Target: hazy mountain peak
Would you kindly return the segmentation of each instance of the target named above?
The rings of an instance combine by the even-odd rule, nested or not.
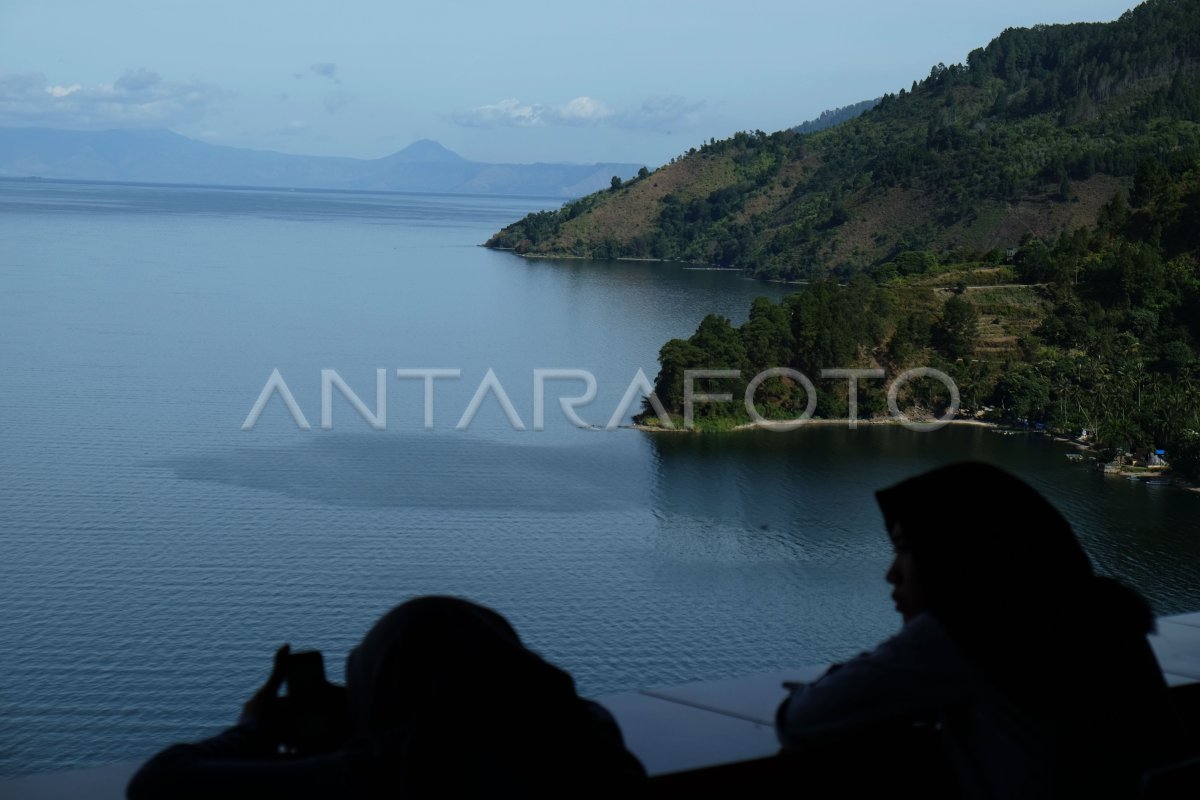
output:
[[[427,139],[421,139],[416,141],[399,151],[387,157],[390,161],[402,163],[443,163],[466,162],[464,158],[433,140]]]
[[[467,160],[431,139],[420,140],[387,157],[374,159],[298,155],[209,144],[162,129],[87,131],[0,127],[0,179],[35,177],[54,179],[381,191],[395,191],[563,197],[576,197],[609,185],[613,174],[627,180],[636,174],[639,164],[490,164]]]

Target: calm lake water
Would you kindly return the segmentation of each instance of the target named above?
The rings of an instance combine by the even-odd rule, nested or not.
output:
[[[556,201],[468,197],[337,194],[0,182],[0,715],[0,776],[146,756],[170,741],[202,737],[233,721],[281,642],[325,651],[331,676],[377,615],[407,597],[430,592],[467,595],[507,614],[532,646],[572,672],[589,695],[845,658],[897,628],[883,576],[890,555],[871,492],[928,467],[968,456],[992,460],[1032,480],[1066,512],[1101,570],[1126,578],[1148,594],[1161,614],[1200,609],[1200,495],[1104,478],[1069,464],[1061,447],[1040,438],[954,427],[923,434],[888,428],[808,427],[795,432],[692,436],[577,429],[565,420],[554,397],[583,393],[580,381],[548,381],[545,430],[533,430],[534,369],[583,369],[596,375],[599,396],[579,413],[591,424],[605,424],[639,368],[653,379],[658,348],[716,310],[741,323],[754,296],[782,297],[787,287],[668,265],[525,260],[475,246],[503,224]],[[386,431],[374,430],[335,392],[332,430],[321,430],[321,369],[334,369],[372,408],[380,368],[387,370]],[[274,369],[281,373],[312,429],[300,431],[277,396],[251,431],[240,427]],[[514,431],[494,396],[488,396],[466,431],[455,430],[487,370],[493,369],[527,430]],[[397,369],[459,369],[462,377],[434,381],[433,430],[423,429],[422,381],[393,378]]]

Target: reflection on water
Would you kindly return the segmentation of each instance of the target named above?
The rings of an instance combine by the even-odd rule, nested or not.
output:
[[[1065,460],[1068,449],[1037,435],[999,436],[983,427],[953,426],[931,433],[912,432],[895,426],[865,426],[855,431],[841,425],[814,425],[788,433],[754,432],[701,436],[660,434],[651,437],[658,465],[655,505],[665,519],[676,519],[681,539],[696,547],[688,531],[714,523],[748,532],[747,542],[770,542],[769,531],[790,544],[787,552],[797,558],[837,558],[861,548],[876,549],[883,533],[872,492],[906,477],[952,461],[978,459],[999,464],[1028,480],[1063,510],[1100,571],[1122,577],[1146,593],[1160,614],[1200,609],[1200,527],[1197,523],[1198,497],[1193,493],[1106,477]],[[964,534],[969,536],[972,516],[987,510],[961,508],[948,496],[939,512],[960,515]]]

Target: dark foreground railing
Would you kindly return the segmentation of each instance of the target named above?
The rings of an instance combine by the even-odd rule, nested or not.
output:
[[[788,759],[780,756],[773,724],[775,710],[786,694],[783,681],[812,681],[825,667],[800,667],[793,669],[722,680],[648,689],[598,698],[617,718],[629,748],[639,757],[652,777],[655,796],[680,798],[728,791],[742,793],[751,784],[772,785],[772,779],[789,771]],[[1200,612],[1159,618],[1158,633],[1149,637],[1182,719],[1200,734]],[[142,762],[132,761],[95,768],[35,775],[0,781],[0,800],[119,800],[130,777]],[[1192,790],[1200,779],[1200,760],[1162,777],[1162,797],[1173,796],[1181,784]],[[1200,797],[1199,791],[1179,796]]]

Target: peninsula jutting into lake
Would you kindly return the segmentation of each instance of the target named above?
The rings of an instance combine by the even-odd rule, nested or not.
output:
[[[691,336],[662,344],[654,393],[669,415],[684,415],[687,371],[726,371],[707,381],[705,391],[740,398],[764,369],[788,369],[756,389],[764,418],[798,419],[816,395],[824,416],[846,417],[851,394],[862,416],[886,415],[898,400],[879,381],[823,382],[812,389],[795,376],[850,369],[872,376],[926,367],[950,378],[907,383],[898,401],[931,418],[943,416],[956,393],[973,417],[1045,428],[1061,436],[1086,437],[1102,459],[1164,460],[1184,480],[1200,479],[1200,216],[1200,86],[1194,76],[1200,65],[1190,43],[1200,36],[1200,14],[1192,3],[1150,0],[1110,23],[1041,26],[1006,31],[960,64],[939,64],[923,79],[825,130],[741,133],[709,142],[656,170],[548,212],[536,212],[494,234],[486,244],[525,255],[684,260],[742,269],[755,276],[808,281],[780,304],[757,299],[739,328],[717,313],[705,317]],[[695,412],[702,428],[725,430],[754,421],[759,412],[741,403],[707,404]],[[661,411],[646,405],[645,422],[661,425]]]

